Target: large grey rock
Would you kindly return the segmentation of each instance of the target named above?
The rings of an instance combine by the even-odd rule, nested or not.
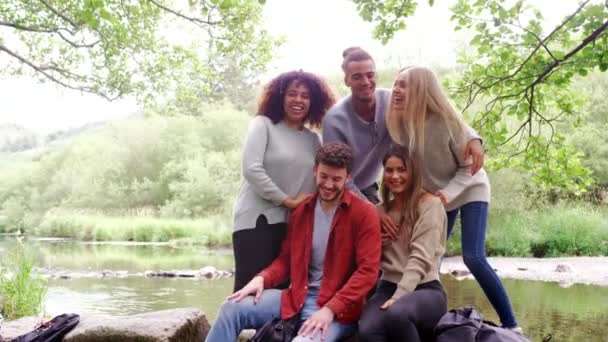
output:
[[[174,309],[129,316],[123,317],[90,316],[82,317],[77,327],[64,338],[64,342],[91,342],[112,341],[135,342],[163,342],[167,341],[174,342],[181,341],[185,342],[204,341],[210,327],[205,315],[200,310],[193,308],[185,308],[181,309]]]
[[[109,341],[132,342],[203,342],[210,328],[206,316],[197,308],[181,308],[120,317],[98,316],[81,316],[79,324],[64,338],[64,342],[94,342]],[[17,320],[4,323],[0,329],[0,334],[7,342],[19,336],[35,329],[37,325],[41,323],[41,318],[27,317]]]

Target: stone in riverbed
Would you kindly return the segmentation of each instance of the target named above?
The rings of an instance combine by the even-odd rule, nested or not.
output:
[[[470,271],[466,270],[453,270],[449,273],[456,278],[462,278],[467,276],[471,274]]]
[[[210,279],[213,278],[217,275],[218,271],[215,267],[211,266],[207,266],[202,268],[199,270],[199,274],[202,278],[203,277]]]
[[[558,264],[555,269],[555,272],[562,273],[568,273],[572,272],[572,266],[568,265],[570,264]]]

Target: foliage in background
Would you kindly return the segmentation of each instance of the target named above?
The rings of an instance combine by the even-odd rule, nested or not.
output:
[[[538,191],[530,173],[509,169],[504,169],[491,174],[492,194],[486,243],[486,253],[491,256],[523,256],[546,257],[571,256],[604,256],[608,254],[608,194],[604,194],[603,202],[598,205],[580,199],[574,200],[564,197],[555,198],[552,193]],[[457,228],[448,242],[448,255],[461,255],[461,231]]]
[[[508,2],[499,0],[458,0],[452,8],[452,20],[456,30],[465,29],[474,32],[470,45],[474,50],[464,52],[459,62],[463,70],[457,78],[448,84],[455,99],[463,112],[472,111],[473,126],[478,128],[494,158],[492,164],[499,167],[514,167],[532,172],[536,182],[548,189],[554,188],[582,193],[590,184],[589,170],[581,163],[582,154],[570,144],[567,138],[568,130],[575,127],[581,106],[581,98],[569,89],[576,75],[584,77],[595,70],[608,71],[608,4],[604,1],[583,1],[556,26],[547,29],[541,12],[523,1]],[[374,36],[386,43],[397,32],[405,28],[405,19],[414,14],[418,2],[410,0],[353,0],[357,5],[361,17],[376,24]],[[559,127],[558,122],[568,120],[572,125]]]
[[[0,263],[0,309],[3,315],[7,320],[11,320],[27,316],[37,315],[41,313],[47,290],[47,281],[43,278],[33,269],[35,260],[32,254],[19,242],[12,250],[2,256]]]
[[[135,118],[116,122],[91,134],[83,135],[65,146],[42,156],[36,161],[7,163],[0,171],[0,214],[7,217],[6,229],[23,231],[38,226],[47,211],[56,208],[75,210],[92,209],[112,215],[132,215],[132,210],[148,209],[152,216],[175,218],[197,218],[214,216],[229,217],[232,201],[238,189],[240,148],[249,117],[244,113],[235,109],[230,105],[226,104],[215,108],[204,107],[201,119],[185,116]]]
[[[181,245],[196,244],[228,246],[231,241],[231,206],[238,190],[240,149],[249,118],[248,113],[236,109],[230,104],[202,106],[195,100],[187,106],[198,111],[197,117],[180,115],[177,107],[149,110],[145,116],[116,122],[106,126],[96,125],[77,137],[65,132],[52,142],[53,150],[36,154],[32,161],[17,156],[30,155],[29,151],[13,154],[13,159],[3,163],[0,154],[0,231],[19,231],[42,236],[70,237],[86,240],[172,241]],[[596,186],[587,196],[578,196],[570,191],[539,186],[534,180],[534,173],[509,168],[498,171],[491,168],[492,197],[487,249],[491,255],[590,255],[607,254],[606,204],[608,200],[606,169],[608,154],[605,134],[608,117],[608,80],[605,73],[596,72],[576,79],[571,89],[579,94],[583,100],[577,128],[568,137],[568,143],[585,152],[582,162],[590,170]],[[378,87],[390,87],[397,70],[379,70]],[[348,94],[341,72],[327,78],[340,95]],[[450,254],[460,252],[459,237],[450,238]],[[437,70],[438,75],[443,79],[451,76],[456,70]],[[495,151],[488,154],[488,159],[497,158]],[[563,122],[566,128],[572,122]]]
[[[217,84],[222,82],[226,66],[238,65],[244,75],[255,75],[264,70],[271,57],[271,51],[281,42],[260,28],[262,6],[258,0],[192,0],[187,2],[168,0],[125,1],[115,0],[85,0],[36,1],[7,0],[0,2],[0,56],[11,62],[2,68],[2,73],[10,75],[29,74],[42,81],[53,82],[67,88],[95,94],[110,100],[133,94],[140,99],[154,101],[164,94],[164,99],[178,97],[190,92],[199,92],[207,97],[216,96]],[[216,63],[209,63],[209,58],[216,55],[223,56],[223,60],[213,58]]]

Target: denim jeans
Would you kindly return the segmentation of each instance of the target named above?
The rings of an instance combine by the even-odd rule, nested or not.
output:
[[[238,302],[232,301],[227,301],[223,303],[218,314],[217,318],[207,336],[206,342],[220,342],[235,341],[242,330],[247,329],[257,329],[267,322],[275,318],[280,316],[281,290],[275,289],[268,289],[263,292],[259,302],[254,304],[252,295]],[[356,324],[342,324],[335,321],[330,324],[327,336],[324,341],[329,342],[336,341],[351,334],[355,331]],[[303,307],[300,313],[301,322],[305,321],[315,312],[319,309],[316,303],[318,292],[318,288],[310,288]],[[297,342],[321,342],[321,335],[317,334],[314,338],[298,336],[291,341]]]
[[[485,239],[488,217],[488,202],[470,202],[457,209],[447,212],[448,222],[448,239],[451,234],[459,211],[461,219],[461,239],[463,259],[465,264],[478,282],[488,299],[498,314],[503,327],[508,328],[517,326],[509,298],[501,281],[487,261],[485,250]]]

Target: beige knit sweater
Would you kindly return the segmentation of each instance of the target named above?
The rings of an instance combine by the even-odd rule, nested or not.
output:
[[[446,247],[447,218],[445,209],[439,198],[432,196],[428,196],[420,202],[418,206],[419,216],[414,227],[402,227],[396,240],[383,244],[381,263],[382,279],[397,284],[397,289],[391,298],[396,300],[402,296],[414,291],[417,285],[439,279],[439,268],[441,258],[445,251]],[[385,212],[382,208],[378,206],[379,210]]]

